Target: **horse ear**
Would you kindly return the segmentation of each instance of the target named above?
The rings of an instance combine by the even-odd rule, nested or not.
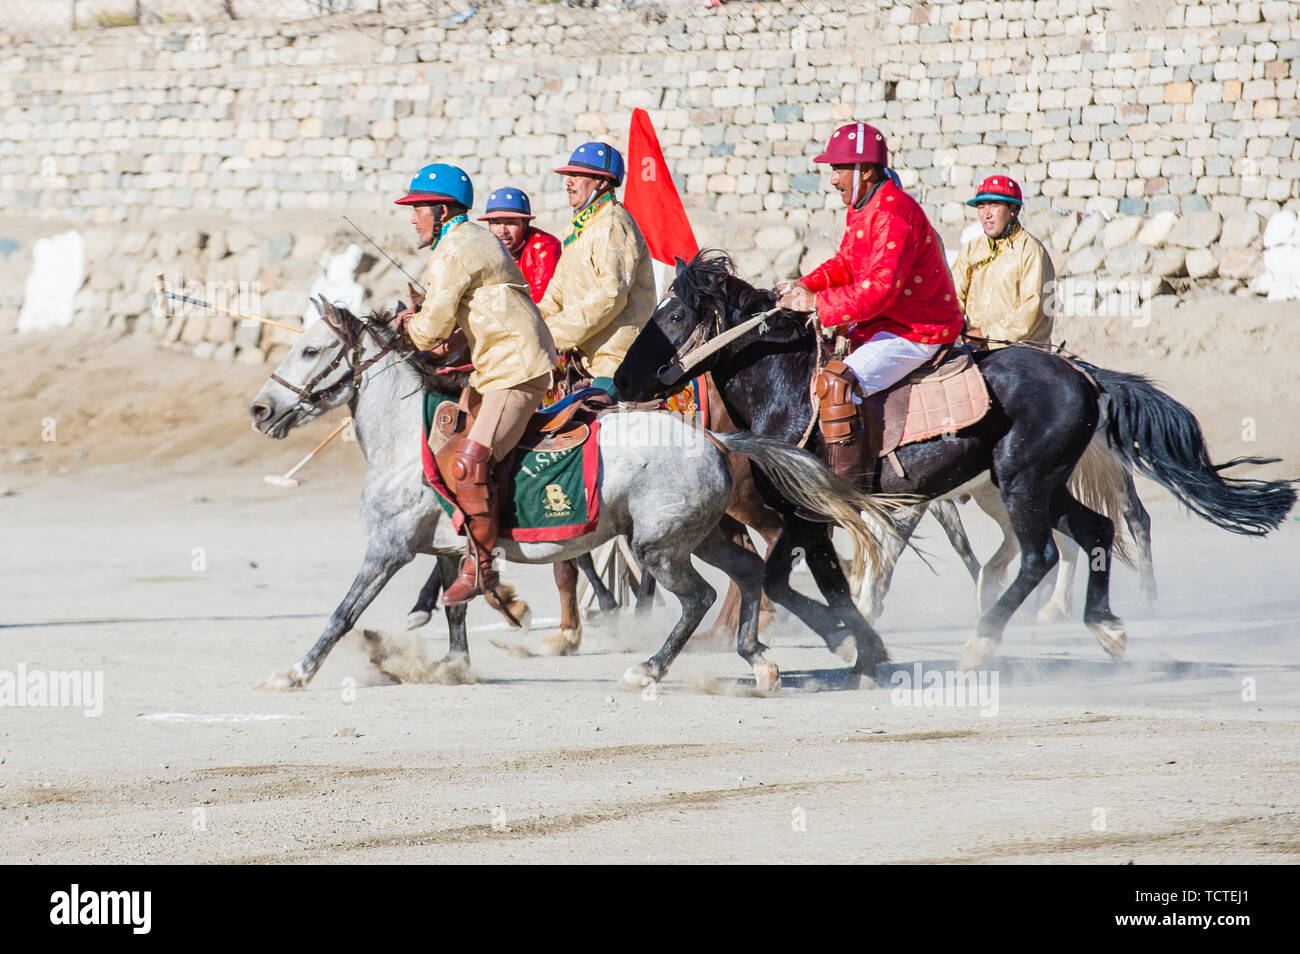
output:
[[[337,324],[337,312],[333,304],[322,295],[319,296],[318,307],[323,318],[332,324]]]
[[[675,260],[676,273],[679,277],[684,272],[687,266],[687,262],[679,256],[674,256]]]

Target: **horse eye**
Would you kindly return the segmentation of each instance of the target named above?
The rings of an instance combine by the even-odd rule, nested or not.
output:
[[[679,323],[683,320],[685,316],[682,312],[676,312],[671,315],[670,320],[673,323]]]
[[[319,350],[313,347],[308,347],[303,349],[302,356],[306,358],[313,358],[319,355]]]

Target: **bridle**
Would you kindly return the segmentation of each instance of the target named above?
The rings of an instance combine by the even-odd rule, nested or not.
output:
[[[760,335],[767,331],[766,320],[781,309],[777,306],[756,315],[725,331],[722,310],[715,306],[712,321],[700,321],[677,350],[672,359],[658,370],[657,375],[659,382],[666,386],[678,381],[707,358],[757,326]],[[811,413],[809,423],[796,446],[805,446],[818,420],[819,402],[814,389],[827,355],[827,347],[822,334],[815,334],[816,352],[814,372],[810,384]],[[809,315],[809,327],[818,327],[815,310]],[[739,313],[738,307],[730,314],[733,322]]]
[[[304,384],[299,386],[287,381],[276,373],[270,374],[270,380],[274,381],[297,395],[299,400],[295,408],[306,408],[321,411],[320,402],[351,382],[359,380],[362,374],[396,348],[401,339],[401,335],[395,335],[386,342],[369,322],[358,319],[365,332],[380,348],[377,354],[363,361],[361,357],[365,335],[358,337],[357,344],[351,348],[343,347],[327,365]],[[342,328],[331,319],[328,314],[322,312],[321,319],[344,345],[347,339]],[[346,358],[350,365],[339,378],[331,384],[320,386],[323,381],[338,368]]]
[[[723,331],[724,323],[722,310],[715,306],[712,322],[700,321],[669,361],[658,369],[657,377],[661,384],[669,385],[679,380],[709,357],[758,326],[760,335],[766,331],[766,320],[781,309],[776,306]],[[739,308],[730,313],[733,321],[739,314]]]

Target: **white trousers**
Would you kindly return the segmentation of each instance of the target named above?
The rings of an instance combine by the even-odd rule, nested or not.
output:
[[[926,362],[940,349],[941,345],[930,345],[912,341],[882,330],[844,358],[844,363],[854,371],[865,397],[889,387]]]

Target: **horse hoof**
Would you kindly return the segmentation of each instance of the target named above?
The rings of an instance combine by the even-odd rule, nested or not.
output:
[[[957,667],[961,670],[976,670],[982,668],[996,655],[999,643],[994,638],[975,635],[971,637],[963,648],[963,653]]]
[[[779,668],[775,663],[764,660],[753,664],[753,669],[756,681],[756,690],[761,695],[767,695],[780,687],[780,673]]]
[[[518,621],[518,627],[513,627],[522,633],[530,632],[533,613],[530,606],[525,601],[515,601],[508,604],[507,608],[512,616]]]
[[[657,679],[643,664],[631,667],[624,673],[619,683],[619,688],[631,691],[638,691],[657,682]]]
[[[304,687],[305,681],[295,668],[272,674],[261,687],[265,690],[276,691],[291,691],[300,689]]]
[[[1112,620],[1086,624],[1088,628],[1111,658],[1118,661],[1123,659],[1126,651],[1127,640],[1126,633],[1121,623],[1117,620]]]
[[[1066,608],[1054,603],[1049,603],[1040,610],[1034,621],[1039,624],[1047,624],[1064,621],[1068,619],[1070,614]]]
[[[581,628],[576,629],[560,629],[550,636],[543,638],[539,645],[539,655],[546,656],[559,656],[576,654],[580,648],[582,635]]]
[[[850,634],[844,636],[836,646],[833,651],[836,656],[846,663],[851,666],[855,665],[858,653],[856,639]]]
[[[427,624],[431,618],[431,613],[423,610],[418,610],[410,612],[406,619],[406,628],[409,630],[417,629]]]

